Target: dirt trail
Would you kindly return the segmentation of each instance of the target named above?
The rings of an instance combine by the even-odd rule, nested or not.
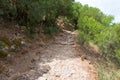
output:
[[[39,65],[48,65],[50,66],[50,70],[45,74],[37,79],[35,80],[96,80],[96,74],[92,65],[89,64],[89,61],[85,60],[83,62],[80,55],[80,51],[77,51],[75,47],[77,37],[76,39],[76,33],[74,32],[67,31],[65,30],[64,32],[59,34],[51,44],[47,47],[45,51],[41,52],[44,54],[41,57],[41,61],[45,63],[41,63],[40,61]]]
[[[59,33],[54,39],[48,40],[50,41],[42,46],[45,48],[40,48],[38,47],[34,49],[29,51],[29,54],[25,54],[25,56],[13,63],[12,68],[13,66],[14,71],[8,78],[8,80],[96,80],[97,76],[94,68],[92,64],[91,63],[90,65],[88,60],[82,60],[80,54],[80,53],[84,54],[84,53],[81,49],[79,50],[76,49],[76,39],[77,34],[74,32],[72,32],[64,30],[64,31]],[[30,63],[31,61],[32,65],[31,64],[28,70],[28,63]],[[7,80],[1,78],[0,80]],[[22,59],[25,58],[27,59]]]

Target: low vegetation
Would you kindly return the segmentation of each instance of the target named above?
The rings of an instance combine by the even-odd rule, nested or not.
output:
[[[116,67],[116,66],[113,62],[109,61],[106,61],[106,63],[103,59],[103,61],[99,63],[96,67],[96,70],[98,74],[99,80],[119,80],[120,78],[120,69],[117,68],[120,66]]]

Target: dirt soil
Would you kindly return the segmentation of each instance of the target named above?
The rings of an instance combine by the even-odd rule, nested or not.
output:
[[[82,55],[86,54],[84,50],[81,48],[77,46],[77,34],[78,33],[65,30],[63,30],[63,31],[59,33],[54,37],[53,38],[46,41],[44,40],[34,40],[34,41],[30,43],[26,42],[27,43],[26,47],[22,48],[23,49],[17,52],[12,52],[9,54],[11,55],[6,58],[0,60],[0,65],[1,63],[0,70],[0,80],[97,80],[97,74],[94,67],[91,63],[90,60],[83,56]],[[39,37],[41,36],[36,36]]]

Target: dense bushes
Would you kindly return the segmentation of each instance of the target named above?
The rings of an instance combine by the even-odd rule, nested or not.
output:
[[[49,26],[49,27],[54,25],[57,23],[55,23],[57,18],[61,15],[62,16],[66,16],[71,15],[71,7],[73,0],[0,0],[0,16],[3,16],[1,17],[9,19],[13,19],[17,20],[18,23],[22,25],[25,25],[27,30],[31,33],[35,32],[35,28],[36,24],[41,23],[44,19],[45,23],[45,26]]]
[[[4,18],[9,18],[9,19],[16,15],[16,7],[15,7],[13,2],[10,1],[12,0],[0,0],[0,16],[2,16]]]
[[[120,29],[120,25],[118,24],[114,24],[116,25],[111,25],[113,26],[109,27],[102,31],[102,33],[97,35],[94,41],[100,48],[102,53],[104,54],[102,55],[106,55],[104,56],[109,57],[113,59],[117,59],[117,60],[120,64],[119,59],[120,61],[120,34],[119,36],[120,32],[119,33]]]
[[[88,5],[82,5],[79,3],[74,3],[73,8],[74,9],[73,12],[74,16],[73,14],[73,22],[77,21],[76,22],[76,24],[78,28],[79,34],[79,39],[80,43],[84,45],[85,44],[89,42],[91,42],[95,44],[99,47],[100,51],[102,54],[104,56],[108,58],[108,57],[113,60],[115,60],[120,63],[120,37],[119,33],[120,29],[120,24],[116,23],[112,23],[112,22],[114,18],[114,17],[110,15],[106,15],[103,13],[98,9],[93,7],[89,7]]]
[[[79,30],[79,34],[81,37],[80,41],[83,45],[86,41],[94,41],[96,37],[96,35],[101,33],[105,28],[110,26],[113,19],[113,17],[109,15],[110,16],[107,16],[100,11],[100,10],[96,8],[90,7],[88,5],[84,5],[84,6],[80,4],[82,6],[79,6],[78,10],[75,14],[79,15],[78,16],[77,22],[77,26]]]
[[[45,34],[50,34],[51,36],[53,32],[54,33],[58,31],[58,29],[56,21],[59,16],[68,17],[70,17],[72,13],[71,14],[72,10],[72,7],[71,7],[73,3],[74,0],[0,0],[0,18],[4,18],[3,19],[16,21],[16,23],[20,25],[25,26],[26,29],[24,30],[27,32],[30,37],[34,35],[32,34],[36,32],[39,31],[35,29],[43,29],[43,30]],[[0,38],[0,53],[4,53],[4,51],[9,51],[9,48],[14,47],[12,46],[13,44],[7,39],[3,40],[1,40],[5,38]],[[18,39],[16,43],[16,40],[14,44],[15,47],[19,46],[19,42]],[[41,26],[37,27],[35,27],[39,24],[41,24]],[[6,56],[8,52],[5,52],[5,54]],[[42,26],[44,28],[38,28]],[[10,45],[7,44],[10,43]],[[7,48],[8,50],[5,49]],[[8,42],[5,42],[6,41]]]

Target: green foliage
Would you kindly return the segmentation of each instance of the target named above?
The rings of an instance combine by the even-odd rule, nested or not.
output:
[[[74,24],[75,29],[78,29],[78,22],[79,16],[81,13],[81,8],[83,7],[82,4],[78,3],[74,2],[76,3],[73,3],[72,8],[72,20],[71,18],[72,22],[73,26]]]
[[[79,35],[81,35],[83,37],[83,40],[90,41],[90,40],[94,40],[95,36],[96,36],[96,34],[99,34],[101,32],[101,30],[103,30],[104,28],[103,25],[96,21],[93,17],[90,17],[90,18],[86,16],[82,19],[82,22],[80,18],[78,22],[81,21],[82,23],[78,23],[78,26],[79,26]],[[94,24],[93,24],[94,23]],[[83,37],[84,36],[84,37]]]
[[[22,43],[22,39],[20,38],[15,39],[11,40],[7,37],[0,37],[0,57],[6,57],[9,53],[10,51],[14,51],[18,49],[18,47],[19,49],[22,44],[21,41]]]
[[[12,0],[0,0],[0,16],[3,16],[5,18],[13,18],[11,17],[15,16],[16,12],[16,7],[14,5],[14,1]]]
[[[5,47],[5,44],[8,46],[12,45],[11,44],[11,43],[8,37],[0,37],[1,45],[3,45],[3,43]]]
[[[9,18],[9,17],[13,19],[17,20],[18,23],[22,25],[26,26],[27,31],[29,31],[29,33],[34,33],[35,31],[35,26],[40,23],[44,21],[46,26],[50,25],[50,26],[54,24],[55,26],[56,24],[56,20],[58,17],[59,16],[70,16],[71,14],[72,9],[71,8],[72,2],[75,0],[0,0],[0,16],[5,16],[3,17]]]
[[[73,10],[72,14],[73,13],[72,19],[75,25],[75,27],[83,26],[85,23],[84,19],[85,21],[85,18],[89,19],[87,18],[93,18],[96,22],[105,26],[110,26],[111,23],[114,18],[114,17],[110,15],[106,15],[101,12],[98,8],[90,7],[87,5],[83,5],[79,3],[74,3],[72,7]],[[79,22],[79,26],[78,24]]]
[[[120,49],[115,49],[115,55],[116,53],[115,57],[120,60]]]
[[[44,30],[45,35],[46,34],[53,35],[53,34],[58,32],[58,28],[55,26],[48,26],[50,27],[45,27]]]
[[[97,35],[95,40],[94,41],[100,48],[103,54],[104,55],[109,57],[113,59],[117,59],[117,60],[120,64],[119,59],[120,61],[120,37],[119,33],[120,35],[119,29],[120,31],[120,25],[118,24],[116,24],[110,27],[107,27],[102,33]]]
[[[113,46],[115,43],[117,36],[116,31],[112,29],[115,29],[115,27],[109,27],[105,29],[100,33],[101,34],[96,35],[96,39],[94,41],[97,45],[98,43],[98,45],[101,49],[103,53],[108,53],[106,54],[113,53],[113,50],[112,53],[110,49],[112,49],[116,46]],[[112,32],[110,31],[113,30]]]
[[[0,57],[4,57],[8,55],[8,48],[10,45],[9,41],[7,37],[2,37],[4,38],[0,38]]]
[[[97,45],[100,49],[101,53],[106,57],[108,57],[112,59],[113,61],[113,59],[120,63],[120,34],[120,24],[113,24],[112,22],[114,18],[114,17],[110,15],[106,15],[99,10],[98,8],[90,7],[87,5],[82,5],[79,3],[74,3],[73,6],[73,14],[75,14],[71,17],[73,17],[73,22],[77,25],[79,34],[79,40],[81,44],[84,44],[88,42],[92,42]]]
[[[8,55],[8,51],[5,51],[0,49],[0,57],[6,57]]]

